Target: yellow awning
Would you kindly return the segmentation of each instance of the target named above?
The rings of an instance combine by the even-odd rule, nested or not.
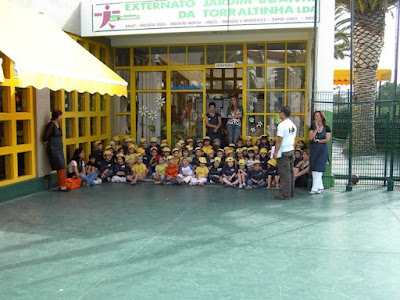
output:
[[[349,85],[350,83],[350,70],[346,70],[340,69],[338,70],[334,70],[334,85]],[[392,70],[390,69],[377,69],[376,81],[390,81],[391,79],[392,74]]]
[[[14,62],[19,84],[22,87],[32,86],[39,89],[47,87],[53,90],[65,89],[67,91],[73,91],[106,94],[119,96],[127,94],[127,83],[119,76],[76,42],[44,16],[22,8],[17,7],[6,0],[0,0],[0,50]]]

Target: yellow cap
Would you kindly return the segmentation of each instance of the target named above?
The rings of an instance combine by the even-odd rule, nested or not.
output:
[[[205,140],[210,140],[212,139],[208,136],[206,136],[203,138],[203,142]]]
[[[121,157],[125,158],[125,155],[121,153],[120,153],[115,156],[117,157]]]
[[[228,155],[234,152],[232,151],[234,150],[229,149],[228,148],[225,152],[226,155]]]
[[[101,142],[103,141],[99,140],[94,142],[94,146],[96,149],[98,145],[103,143]]]
[[[245,140],[252,140],[252,136],[246,136]]]
[[[175,158],[171,155],[169,155],[168,157],[167,155],[167,160],[171,160]]]
[[[157,142],[157,137],[151,137],[150,142],[154,142],[152,143]]]
[[[220,163],[221,162],[221,158],[219,157],[215,157],[214,160],[214,162],[216,162]]]
[[[191,138],[187,139],[187,143],[193,142],[193,140],[194,139]]]
[[[253,149],[254,150],[259,150],[258,146],[254,146]]]
[[[162,143],[160,146],[162,149],[168,146],[166,143]]]
[[[261,148],[260,150],[260,154],[263,153],[267,153],[268,152],[266,148]]]
[[[203,150],[199,147],[197,147],[196,146],[195,151],[199,150]]]
[[[113,146],[109,145],[105,147],[105,151],[106,150],[112,149],[112,147]]]
[[[163,143],[168,144],[168,140],[166,139],[162,139],[161,143]]]
[[[243,152],[242,148],[238,148],[237,150],[236,148],[236,153],[242,153]]]
[[[233,149],[236,145],[234,143],[230,143],[229,146],[229,147],[233,147]]]
[[[177,150],[179,153],[179,149],[178,148],[174,148],[172,151],[172,153],[176,152]]]
[[[213,153],[213,149],[207,148],[202,150],[208,155],[211,153]]]
[[[246,161],[244,159],[240,159],[239,161],[239,165],[246,165]]]
[[[143,143],[147,141],[145,138],[141,138],[139,141],[141,142],[139,143]]]
[[[171,149],[169,147],[165,147],[164,149],[163,147],[163,152],[171,152]]]
[[[150,151],[155,151],[153,150],[158,151],[158,148],[156,147],[151,147]]]
[[[179,139],[178,144],[184,145],[186,143],[182,140],[180,140]]]
[[[207,162],[206,158],[204,157],[200,157],[199,160],[200,163],[202,163],[206,164]]]
[[[192,149],[194,148],[190,145],[187,145],[186,148],[190,151],[194,150]]]
[[[132,144],[128,146],[128,149],[135,149],[135,145],[133,144]]]
[[[112,155],[112,152],[108,150],[104,151],[103,155]]]
[[[119,141],[118,142],[121,140],[120,139],[118,136],[115,136],[111,139],[115,142]]]
[[[115,141],[113,139],[111,142],[110,140],[110,145],[114,145],[115,147]]]
[[[228,159],[227,157],[225,161],[228,162],[233,162],[236,160],[232,157],[228,157]]]
[[[243,152],[244,151],[248,151],[248,148],[246,147],[242,147]]]
[[[216,151],[218,152],[224,152],[224,149],[221,149],[221,148]]]
[[[204,142],[203,141],[202,139],[198,139],[196,142],[196,144],[200,142]]]
[[[253,164],[261,164],[260,160],[255,160]]]
[[[138,155],[139,153],[140,155],[145,153],[145,150],[142,148],[138,148],[137,151]]]
[[[125,136],[124,139],[124,141],[126,141],[130,139],[130,136]]]
[[[267,161],[267,163],[275,167],[277,166],[277,161],[275,159],[271,159]]]

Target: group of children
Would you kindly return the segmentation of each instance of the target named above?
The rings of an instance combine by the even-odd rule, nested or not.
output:
[[[118,137],[114,137],[105,149],[101,141],[95,141],[94,146],[94,153],[89,156],[89,161],[86,165],[86,173],[81,177],[85,182],[90,174],[96,173],[99,178],[90,177],[90,184],[98,184],[102,182],[128,182],[132,184],[136,184],[141,181],[153,181],[157,184],[175,185],[182,184],[194,185],[215,184],[223,184],[227,187],[236,187],[249,189],[258,188],[280,188],[277,161],[273,158],[275,139],[269,139],[267,135],[262,135],[253,146],[251,135],[244,139],[239,138],[236,144],[231,144],[222,149],[220,140],[216,139],[212,141],[208,136],[195,142],[192,138],[185,141],[181,140],[172,149],[168,147],[167,140],[163,140],[158,145],[158,139],[153,136],[150,140],[150,144],[143,138],[139,140],[139,145],[132,137],[125,137],[123,144]],[[305,167],[301,162],[305,152],[299,148],[296,152],[300,152],[301,160],[296,153],[295,173],[300,177],[306,173]]]

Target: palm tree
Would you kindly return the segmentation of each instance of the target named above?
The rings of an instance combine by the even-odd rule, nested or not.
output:
[[[397,0],[354,0],[354,49],[353,54],[354,76],[354,87],[353,110],[352,118],[353,122],[353,153],[360,155],[369,155],[376,152],[375,141],[375,109],[376,89],[376,74],[384,42],[385,26],[385,15],[389,8],[394,6]],[[336,6],[344,9],[345,11],[350,12],[351,6],[350,0],[336,0]]]
[[[335,25],[334,48],[334,59],[343,59],[349,56],[350,46],[350,24],[349,26],[350,19],[347,13],[341,5],[340,7],[336,7],[335,12]]]

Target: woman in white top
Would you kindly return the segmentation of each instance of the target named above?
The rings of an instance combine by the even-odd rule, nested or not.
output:
[[[88,175],[86,174],[86,170],[84,160],[85,153],[82,149],[78,148],[74,152],[73,156],[68,166],[68,178],[72,178],[73,177],[77,178],[81,178],[84,184],[96,185],[96,184],[100,183],[101,179],[98,179],[98,174],[96,173],[92,173]]]
[[[228,138],[229,144],[234,143],[236,144],[237,140],[240,136],[242,127],[242,122],[241,120],[243,116],[243,109],[239,104],[238,98],[236,95],[232,95],[230,99],[230,105],[228,109],[227,110],[227,117],[228,119],[227,124]]]

